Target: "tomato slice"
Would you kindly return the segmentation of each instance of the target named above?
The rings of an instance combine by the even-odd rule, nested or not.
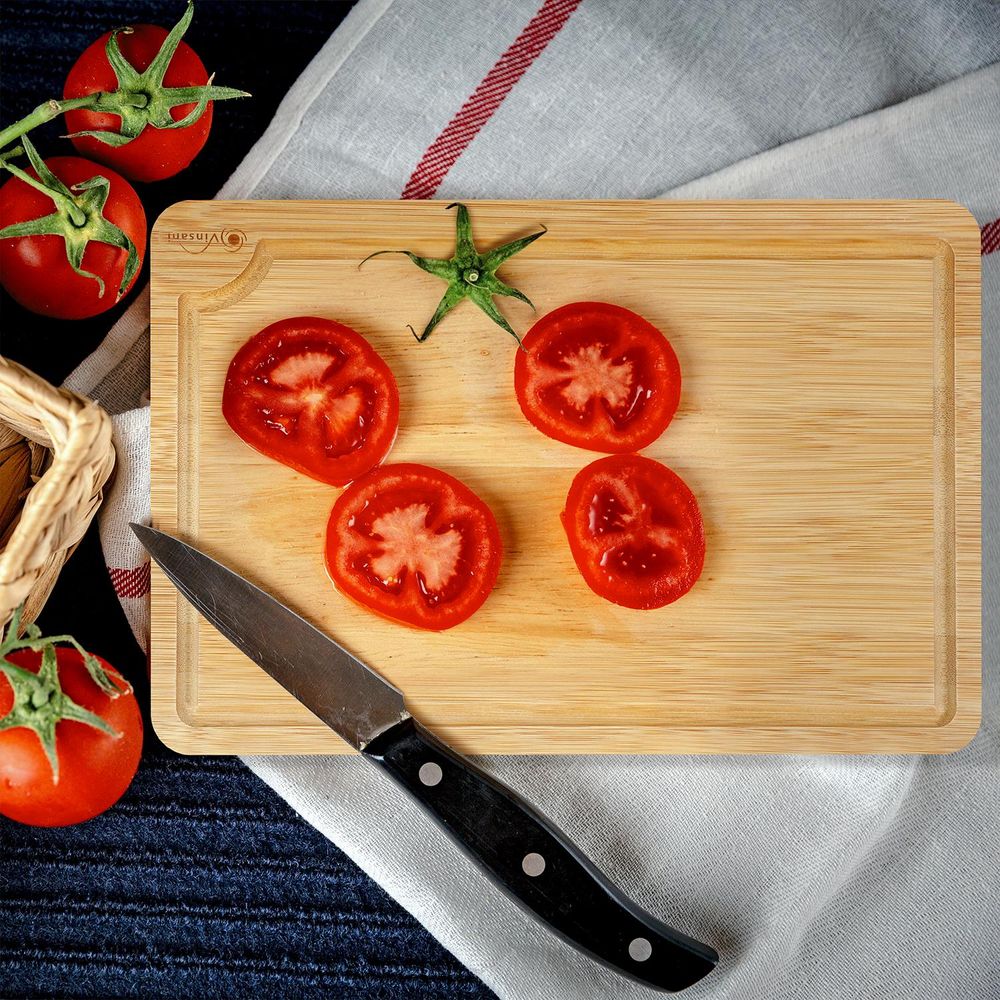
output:
[[[622,307],[600,302],[577,302],[556,309],[539,319],[523,338],[524,350],[516,353],[514,379],[518,402],[526,418],[547,436],[580,448],[613,453],[637,451],[653,442],[668,425],[678,406],[681,382],[679,362],[665,335],[642,317]]]
[[[571,485],[562,519],[576,564],[587,585],[598,595],[615,604],[638,609],[658,608],[674,602],[690,590],[702,572],[705,552],[704,526],[696,499],[682,479],[664,465],[636,454],[601,458],[579,472]]]
[[[463,483],[440,470],[417,464],[395,464],[375,469],[348,487],[336,501],[328,523],[326,547],[327,568],[337,589],[362,605],[387,618],[419,628],[440,631],[464,622],[483,604],[496,583],[503,551],[496,521],[489,507]]]
[[[395,377],[381,356],[355,331],[331,320],[313,317],[298,317],[275,322],[251,338],[232,359],[223,391],[223,414],[231,427],[249,446],[310,477],[342,487],[381,462],[392,446],[398,426],[399,400]]]

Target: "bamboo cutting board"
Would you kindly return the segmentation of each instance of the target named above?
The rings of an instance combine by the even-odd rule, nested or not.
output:
[[[979,234],[970,214],[951,202],[470,202],[476,244],[483,250],[546,225],[549,233],[507,264],[501,274],[545,311],[582,298],[615,302],[639,312],[667,334],[680,360],[684,381],[680,408],[668,430],[644,453],[676,469],[698,496],[708,532],[705,572],[690,594],[664,609],[642,612],[609,605],[588,590],[575,569],[558,518],[574,473],[599,456],[542,437],[521,415],[512,390],[513,341],[467,302],[450,314],[423,345],[409,335],[432,314],[444,286],[400,256],[356,264],[374,250],[401,246],[432,257],[452,255],[455,216],[440,202],[183,202],[164,212],[152,232],[152,418],[153,522],[224,561],[327,631],[403,690],[413,713],[462,752],[944,752],[963,746],[978,728],[980,705],[980,425]],[[419,632],[376,618],[334,592],[323,563],[324,528],[337,491],[260,456],[231,433],[220,412],[221,389],[230,358],[249,337],[276,319],[309,314],[334,318],[360,331],[383,355],[399,379],[402,424],[389,461],[417,461],[453,472],[492,505],[503,533],[505,560],[497,590],[473,619],[443,634]],[[198,617],[154,570],[152,617],[153,723],[166,744],[188,753],[338,753],[349,748]],[[520,332],[533,322],[529,307],[505,298],[501,306]]]

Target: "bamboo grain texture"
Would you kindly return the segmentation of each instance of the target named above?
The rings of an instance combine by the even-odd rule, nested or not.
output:
[[[677,470],[698,496],[708,532],[705,574],[690,593],[668,608],[644,612],[615,607],[593,595],[576,572],[558,518],[574,473],[599,456],[545,438],[523,419],[512,390],[513,341],[468,303],[451,312],[425,344],[416,344],[405,325],[422,327],[443,287],[401,256],[357,263],[374,250],[405,247],[429,256],[451,256],[455,221],[442,202],[182,202],[161,215],[151,235],[153,524],[191,541],[270,591],[383,673],[405,693],[412,713],[464,752],[946,752],[964,745],[978,728],[980,693],[980,364],[978,228],[964,209],[944,201],[902,202],[470,202],[476,241],[481,250],[547,225],[548,234],[506,265],[501,274],[535,301],[539,314],[583,298],[614,302],[641,313],[667,334],[682,364],[680,410],[662,437],[643,453]],[[501,526],[506,555],[497,590],[473,619],[441,635],[416,631],[373,617],[335,592],[324,570],[322,548],[326,519],[338,492],[267,459],[241,443],[221,417],[221,389],[230,358],[242,343],[268,323],[294,315],[323,315],[347,324],[368,338],[395,371],[401,394],[401,431],[388,461],[418,461],[455,473],[490,504]],[[166,743],[187,753],[338,753],[349,747],[197,617],[157,571],[153,571],[152,676],[154,726]],[[506,299],[500,305],[520,332],[533,322],[529,307]]]

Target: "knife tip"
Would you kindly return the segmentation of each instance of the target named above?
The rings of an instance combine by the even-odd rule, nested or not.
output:
[[[136,522],[130,522],[129,526],[133,533],[142,544],[146,547],[146,542],[153,536],[154,531],[150,526],[141,524]]]

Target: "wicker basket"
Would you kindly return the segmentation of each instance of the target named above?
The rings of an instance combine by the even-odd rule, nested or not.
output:
[[[0,356],[0,623],[6,624],[19,604],[25,602],[24,622],[32,621],[42,609],[61,568],[83,536],[102,499],[103,489],[115,464],[110,418],[96,403],[66,390],[58,389],[21,366]]]

